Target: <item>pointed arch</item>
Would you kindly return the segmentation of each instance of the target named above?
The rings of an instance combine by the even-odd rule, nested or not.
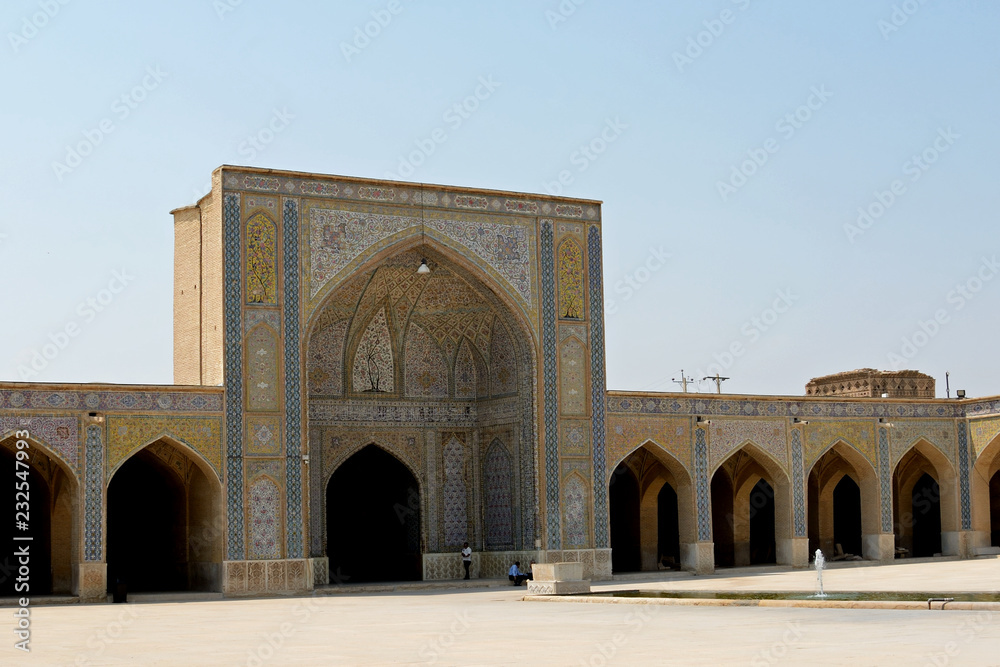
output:
[[[997,483],[993,480],[1000,471],[1000,433],[987,444],[976,458],[971,471],[971,485],[972,528],[976,533],[977,546],[1000,546],[1000,495],[995,492]]]
[[[958,554],[959,550],[956,534],[960,525],[960,511],[958,499],[958,481],[954,466],[940,450],[926,439],[920,438],[910,445],[900,457],[893,471],[893,503],[895,530],[900,546],[913,550],[913,540],[923,520],[930,531],[940,533],[942,554]],[[926,483],[924,474],[932,480],[933,484]]]
[[[184,455],[207,476],[219,484],[221,489],[222,479],[214,464],[197,448],[189,443],[183,438],[176,435],[168,428],[163,428],[154,436],[144,438],[143,444],[134,447],[119,460],[112,463],[112,467],[107,471],[105,486],[109,486],[114,476],[127,461],[142,451],[159,442],[167,443],[175,448]]]
[[[858,487],[860,510],[860,520],[859,533],[850,538],[851,543],[842,546],[849,553],[872,559],[879,559],[879,554],[873,551],[880,528],[881,504],[880,486],[877,473],[869,460],[846,440],[837,439],[828,446],[812,464],[807,472],[808,500],[807,504],[809,545],[810,554],[819,547],[830,558],[836,551],[836,526],[846,527],[852,519],[847,516],[854,512],[854,501],[837,503],[835,499],[845,495],[844,488],[839,486],[847,476]]]

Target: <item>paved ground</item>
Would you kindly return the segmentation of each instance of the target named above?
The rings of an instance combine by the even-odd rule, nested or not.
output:
[[[307,665],[410,664],[465,665],[526,664],[565,665],[766,665],[789,664],[830,665],[1000,665],[1000,612],[910,611],[626,606],[595,604],[530,603],[519,600],[525,589],[502,588],[326,595],[308,598],[115,605],[68,605],[33,608],[31,654],[14,651],[11,631],[2,632],[9,645],[0,647],[0,665]],[[828,588],[882,590],[1000,590],[1000,559],[828,570]],[[621,582],[596,588],[811,589],[814,573],[760,571],[703,577],[669,575],[661,582]]]

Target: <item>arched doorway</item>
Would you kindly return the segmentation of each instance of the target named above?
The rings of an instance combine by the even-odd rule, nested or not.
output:
[[[78,487],[76,480],[68,468],[47,451],[43,444],[31,439],[21,440],[24,444],[19,449],[16,434],[0,442],[0,466],[14,476],[6,516],[0,531],[0,540],[9,547],[0,560],[0,597],[16,597],[74,593],[74,566],[79,562]],[[24,544],[30,544],[31,566],[27,590],[18,588],[18,570],[19,564],[13,550]],[[27,459],[22,458],[18,464],[17,451],[27,451]],[[31,541],[14,541],[14,537],[30,537]],[[18,528],[21,521],[28,526],[25,531]],[[26,517],[18,512],[27,512]]]
[[[957,530],[957,485],[954,471],[947,459],[939,450],[922,439],[914,445],[900,458],[893,475],[893,512],[897,546],[906,549],[910,556],[931,556],[941,553],[957,552],[957,544],[949,548],[944,539],[946,534]]]
[[[221,485],[214,471],[180,445],[162,439],[145,447],[131,456],[114,471],[107,492],[107,556],[109,589],[113,591],[118,584],[124,584],[129,593],[182,591],[221,591],[222,532],[221,526]]]
[[[695,542],[690,476],[681,463],[656,443],[647,442],[630,453],[616,466],[609,479],[609,494],[611,530],[612,566],[613,572],[654,571],[663,567],[696,569],[697,563],[683,561],[684,545]]]
[[[971,475],[972,514],[973,528],[976,533],[976,546],[1000,546],[1000,434],[978,452]]]
[[[871,463],[855,449],[842,441],[838,441],[812,464],[808,478],[808,529],[810,558],[820,548],[830,560],[850,555],[873,559],[891,558],[893,553],[879,554],[880,504],[878,479]],[[869,552],[865,552],[865,535],[872,536]]]
[[[537,429],[534,391],[538,375],[533,334],[522,305],[493,275],[483,271],[477,259],[452,250],[428,228],[426,240],[419,234],[376,253],[341,282],[316,297],[323,299],[310,318],[306,359],[310,422],[309,429],[310,483],[316,493],[325,493],[338,465],[373,442],[397,454],[426,493],[420,533],[421,565],[397,571],[389,566],[356,576],[404,578],[453,578],[463,576],[460,562],[451,557],[467,539],[477,552],[532,550],[539,535],[536,496]],[[326,506],[310,513],[310,555],[319,558],[329,555],[329,572],[337,576],[335,535],[329,532],[335,519]],[[476,560],[479,576],[505,576],[507,555]],[[566,549],[586,546],[589,530],[567,530],[562,545]],[[580,405],[567,407],[584,411],[589,388],[580,384],[573,393]],[[588,436],[580,426],[565,431],[581,447]],[[582,363],[583,348],[572,347],[570,361]],[[341,226],[325,227],[330,238],[340,237]],[[416,272],[424,259],[430,272]],[[360,573],[363,562],[349,565]]]
[[[612,572],[617,573],[640,571],[641,565],[639,485],[631,468],[624,462],[617,467],[612,475],[609,487],[610,539],[612,551]]]
[[[714,558],[716,567],[732,567],[735,563],[734,538],[734,531],[735,519],[733,511],[733,501],[734,497],[732,482],[727,471],[721,468],[715,472],[711,481],[712,515],[713,540],[714,544]]]
[[[748,559],[750,564],[768,564],[776,562],[775,517],[774,489],[763,477],[756,482],[749,495],[749,555]]]
[[[330,478],[326,488],[327,552],[331,572],[346,582],[396,581],[420,580],[422,573],[421,552],[420,493],[417,481],[409,469],[391,454],[375,445],[368,445],[341,464]]]
[[[711,484],[712,496],[713,540],[716,544],[716,566],[736,565],[740,566],[788,561],[793,557],[789,549],[779,558],[779,540],[790,538],[790,508],[788,477],[777,463],[752,443],[747,443],[727,457],[715,470]],[[729,561],[730,545],[732,557]]]
[[[990,492],[991,526],[991,535],[990,544],[993,546],[1000,546],[1000,472],[996,472],[991,479],[989,488]]]
[[[833,496],[833,520],[834,554],[837,555],[836,545],[840,545],[841,551],[845,554],[861,555],[862,547],[861,489],[850,476],[844,475],[834,489]]]

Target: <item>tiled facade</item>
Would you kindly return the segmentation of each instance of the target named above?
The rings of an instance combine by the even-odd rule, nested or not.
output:
[[[77,594],[98,599],[106,586],[107,488],[116,471],[140,451],[148,451],[187,476],[196,465],[216,516],[188,538],[205,552],[214,587],[231,595],[249,595],[304,590],[335,577],[327,563],[325,487],[340,465],[369,444],[391,453],[412,473],[420,488],[420,535],[425,579],[461,576],[454,550],[467,540],[474,546],[478,576],[502,576],[511,559],[584,562],[588,578],[611,574],[608,480],[617,466],[642,449],[664,464],[689,519],[690,533],[681,537],[683,566],[702,572],[712,569],[712,475],[739,459],[759,463],[781,498],[779,557],[801,565],[807,536],[810,475],[832,460],[845,460],[862,483],[874,483],[874,554],[881,559],[892,542],[894,472],[900,461],[919,451],[955,497],[942,505],[945,552],[969,556],[989,532],[989,508],[983,509],[981,477],[995,469],[1000,449],[1000,399],[937,400],[824,397],[755,397],[607,392],[605,378],[601,211],[599,202],[263,170],[224,167],[214,172],[212,192],[196,206],[177,210],[176,380],[198,386],[0,385],[0,440],[10,449],[15,431],[27,428],[39,452],[38,465],[65,474],[75,501],[79,541],[68,550]],[[422,259],[432,269],[428,275],[415,272]]]

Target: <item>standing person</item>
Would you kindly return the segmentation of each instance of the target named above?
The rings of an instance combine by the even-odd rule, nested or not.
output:
[[[462,560],[465,574],[464,580],[470,580],[470,568],[472,561],[472,550],[470,547],[468,542],[465,542],[461,551]]]

